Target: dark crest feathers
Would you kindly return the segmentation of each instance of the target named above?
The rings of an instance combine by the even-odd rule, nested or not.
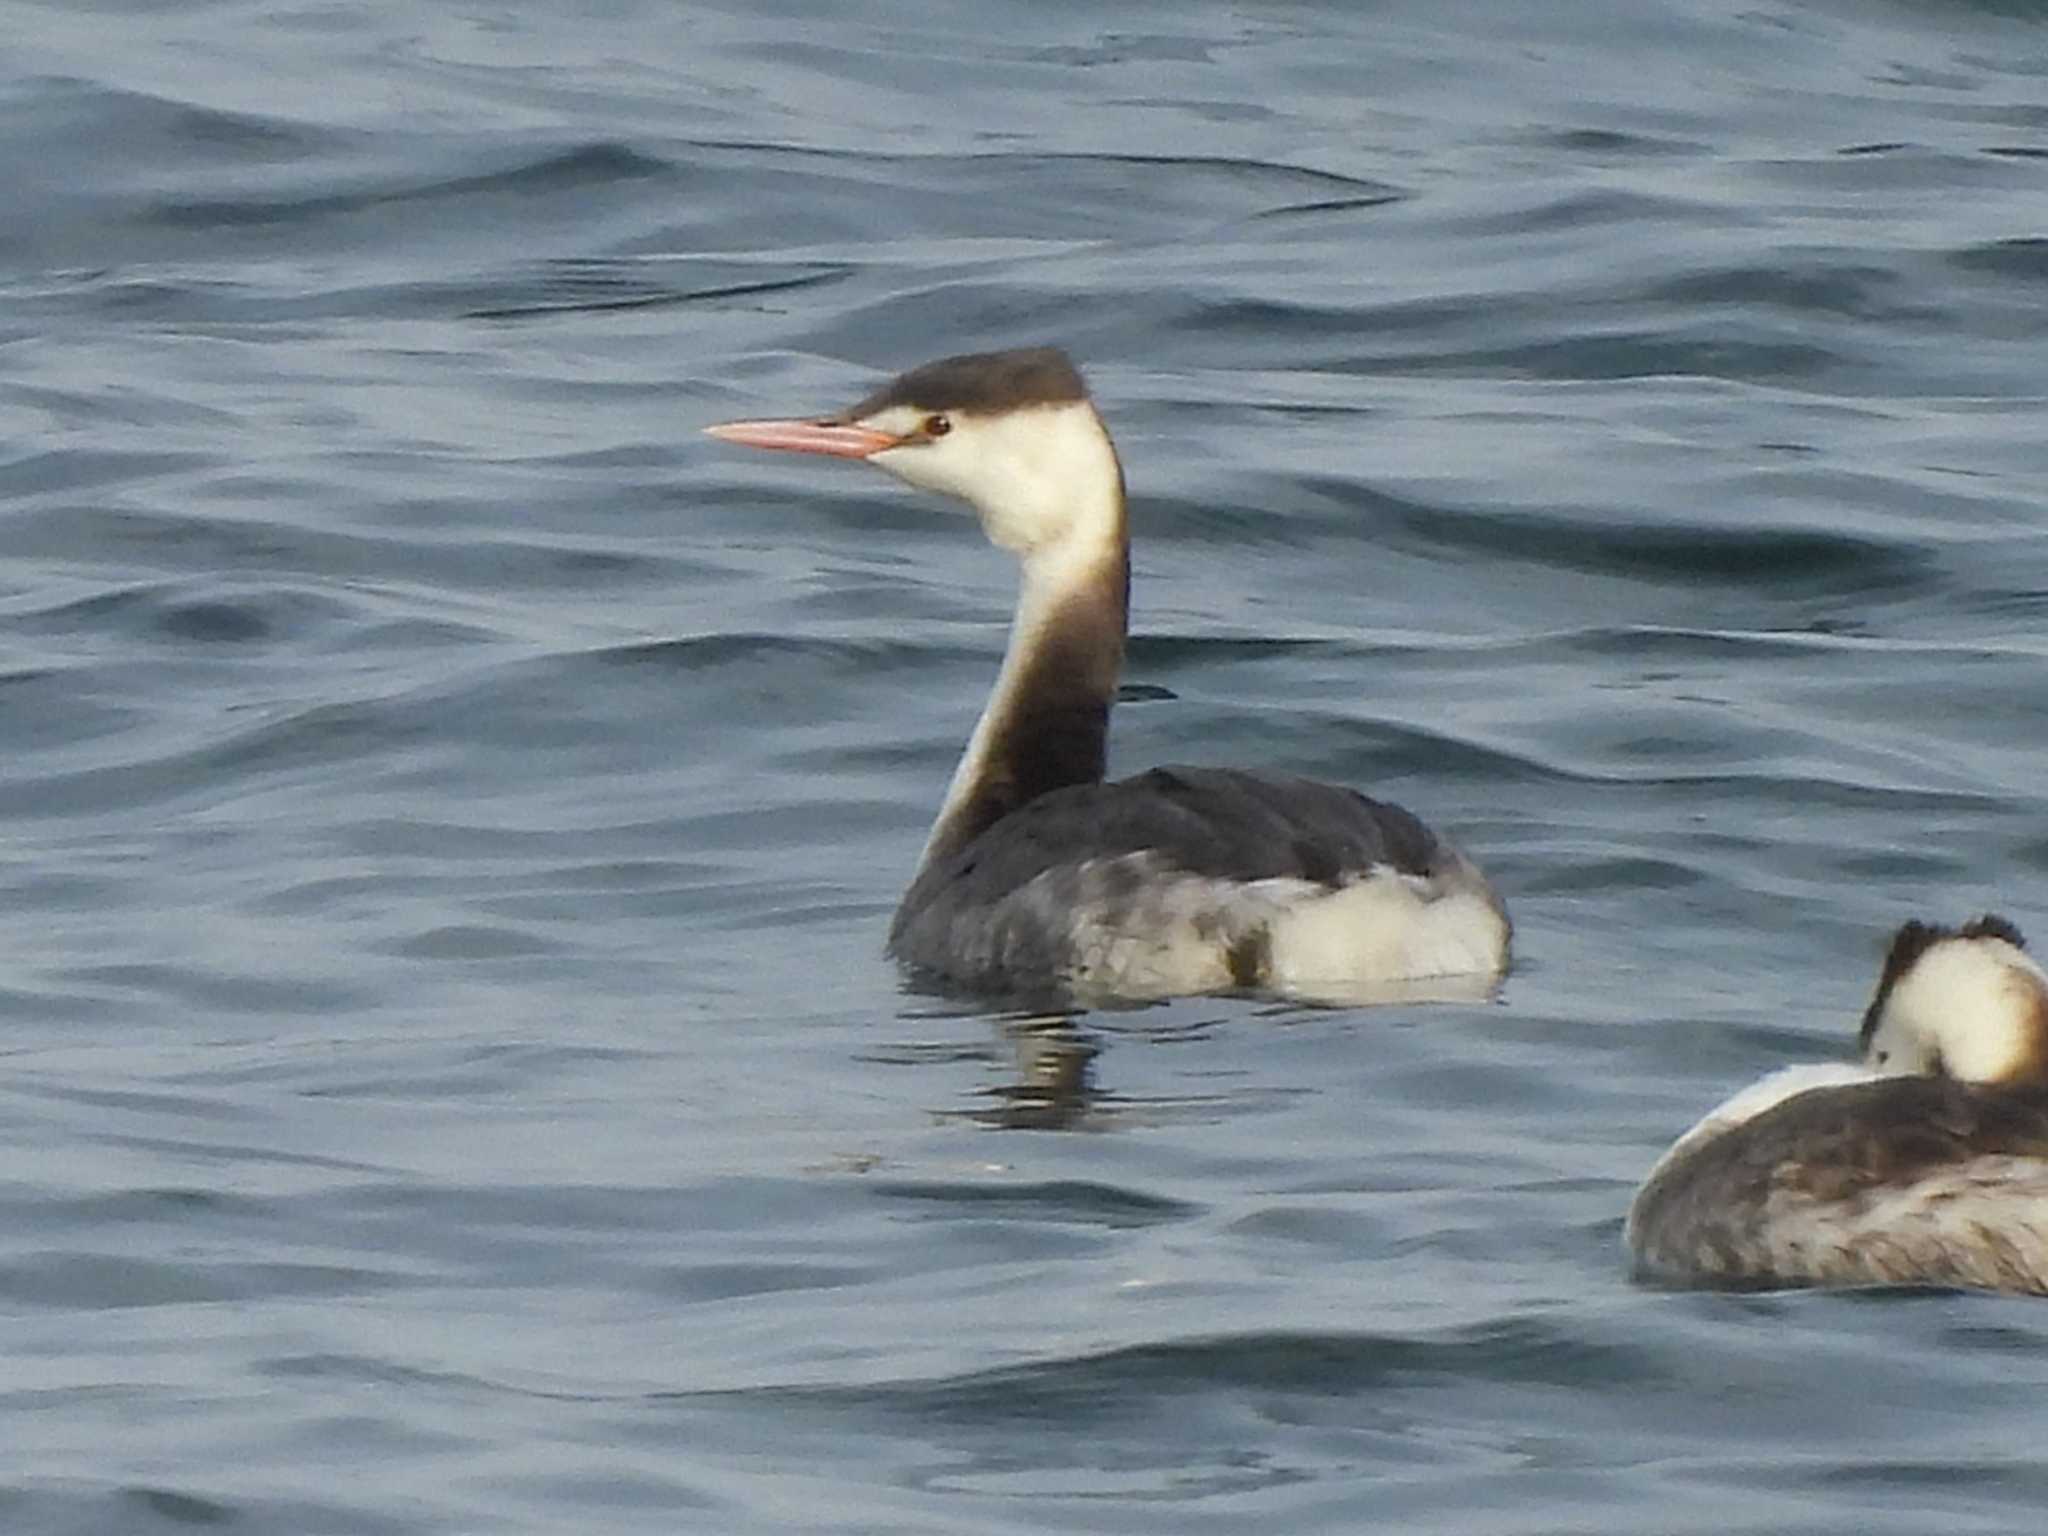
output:
[[[1988,913],[1964,925],[1960,932],[1963,938],[1995,938],[2024,949],[2026,941],[2017,926],[2002,916]]]
[[[1088,398],[1085,383],[1064,351],[1047,347],[955,356],[930,362],[902,374],[839,415],[841,420],[862,420],[890,407],[903,406],[973,415],[990,414],[1031,406],[1068,403]]]

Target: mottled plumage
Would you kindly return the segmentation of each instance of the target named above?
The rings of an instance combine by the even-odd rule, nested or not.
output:
[[[1962,1286],[2048,1294],[2048,1092],[1996,1090],[1943,1078],[1889,1077],[1798,1094],[1654,1174],[1634,1202],[1629,1233],[1639,1272],[1647,1278],[1734,1287],[1880,1284]]]
[[[1343,788],[1292,777],[1219,769],[1164,767],[1115,783],[1071,785],[1040,796],[1000,819],[961,849],[921,869],[896,915],[889,946],[907,964],[970,986],[999,990],[1029,976],[1089,991],[1148,996],[1159,989],[1117,985],[1097,935],[1107,932],[1167,934],[1178,925],[1211,943],[1222,959],[1221,986],[1260,988],[1270,985],[1271,929],[1304,892],[1335,892],[1374,873],[1403,877],[1421,900],[1480,887],[1474,868],[1409,812]]]

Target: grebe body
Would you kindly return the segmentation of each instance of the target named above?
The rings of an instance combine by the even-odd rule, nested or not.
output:
[[[1657,1163],[1634,1199],[1626,1235],[1640,1277],[1666,1283],[1737,1287],[1920,1285],[2048,1294],[2048,979],[2010,922],[1988,915],[1956,929],[1909,922],[1896,933],[1861,1031],[1861,1062],[1788,1068],[1735,1095],[1686,1133]]]
[[[1503,903],[1472,861],[1406,811],[1348,789],[1235,768],[1169,767],[1105,783],[1107,728],[1123,660],[1129,606],[1129,559],[1123,476],[1117,453],[1076,369],[1057,349],[1035,349],[947,358],[912,370],[835,416],[730,423],[706,429],[727,442],[865,460],[909,483],[967,501],[991,541],[1018,556],[1023,574],[1010,637],[992,694],[969,740],[890,931],[889,951],[913,971],[944,986],[985,993],[1133,1000],[1237,990],[1329,1001],[1483,993],[1506,969],[1510,931]]]

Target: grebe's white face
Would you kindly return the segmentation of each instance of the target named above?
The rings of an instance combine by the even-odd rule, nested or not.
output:
[[[2032,1076],[2040,1071],[2048,1035],[2048,974],[2022,949],[2000,937],[1951,935],[1930,946],[1893,984],[1865,1048],[1866,1064],[1885,1074],[1944,1075],[1967,1081],[1997,1082]]]
[[[965,500],[975,508],[988,538],[999,546],[1024,555],[1075,540],[1090,541],[1119,537],[1122,525],[1122,485],[1115,452],[1098,415],[1086,400],[1077,400],[984,414],[924,410],[913,406],[893,406],[857,423],[902,439],[902,444],[869,454],[867,460],[912,485]]]

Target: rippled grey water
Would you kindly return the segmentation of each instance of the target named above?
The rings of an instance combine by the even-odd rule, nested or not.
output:
[[[2048,607],[2041,416],[2048,365],[2048,16],[2035,4],[1715,4],[1050,7],[14,3],[0,4],[0,720],[0,1140],[0,1525],[10,1532],[905,1531],[2026,1532],[2048,1499],[2048,1311],[1957,1295],[1694,1297],[1631,1287],[1618,1248],[1625,1199],[1658,1149],[1734,1083],[1844,1049],[1890,924],[1995,906],[2039,927],[2048,899],[2039,744]],[[1516,909],[1520,963],[1497,1004],[1316,1012],[1212,1000],[1089,1018],[1069,1034],[901,992],[879,938],[998,653],[1012,574],[961,517],[845,467],[741,456],[695,435],[720,416],[828,407],[931,354],[1039,341],[1088,365],[1136,493],[1137,628],[1115,762],[1250,761],[1366,785],[1412,805],[1485,857]]]

